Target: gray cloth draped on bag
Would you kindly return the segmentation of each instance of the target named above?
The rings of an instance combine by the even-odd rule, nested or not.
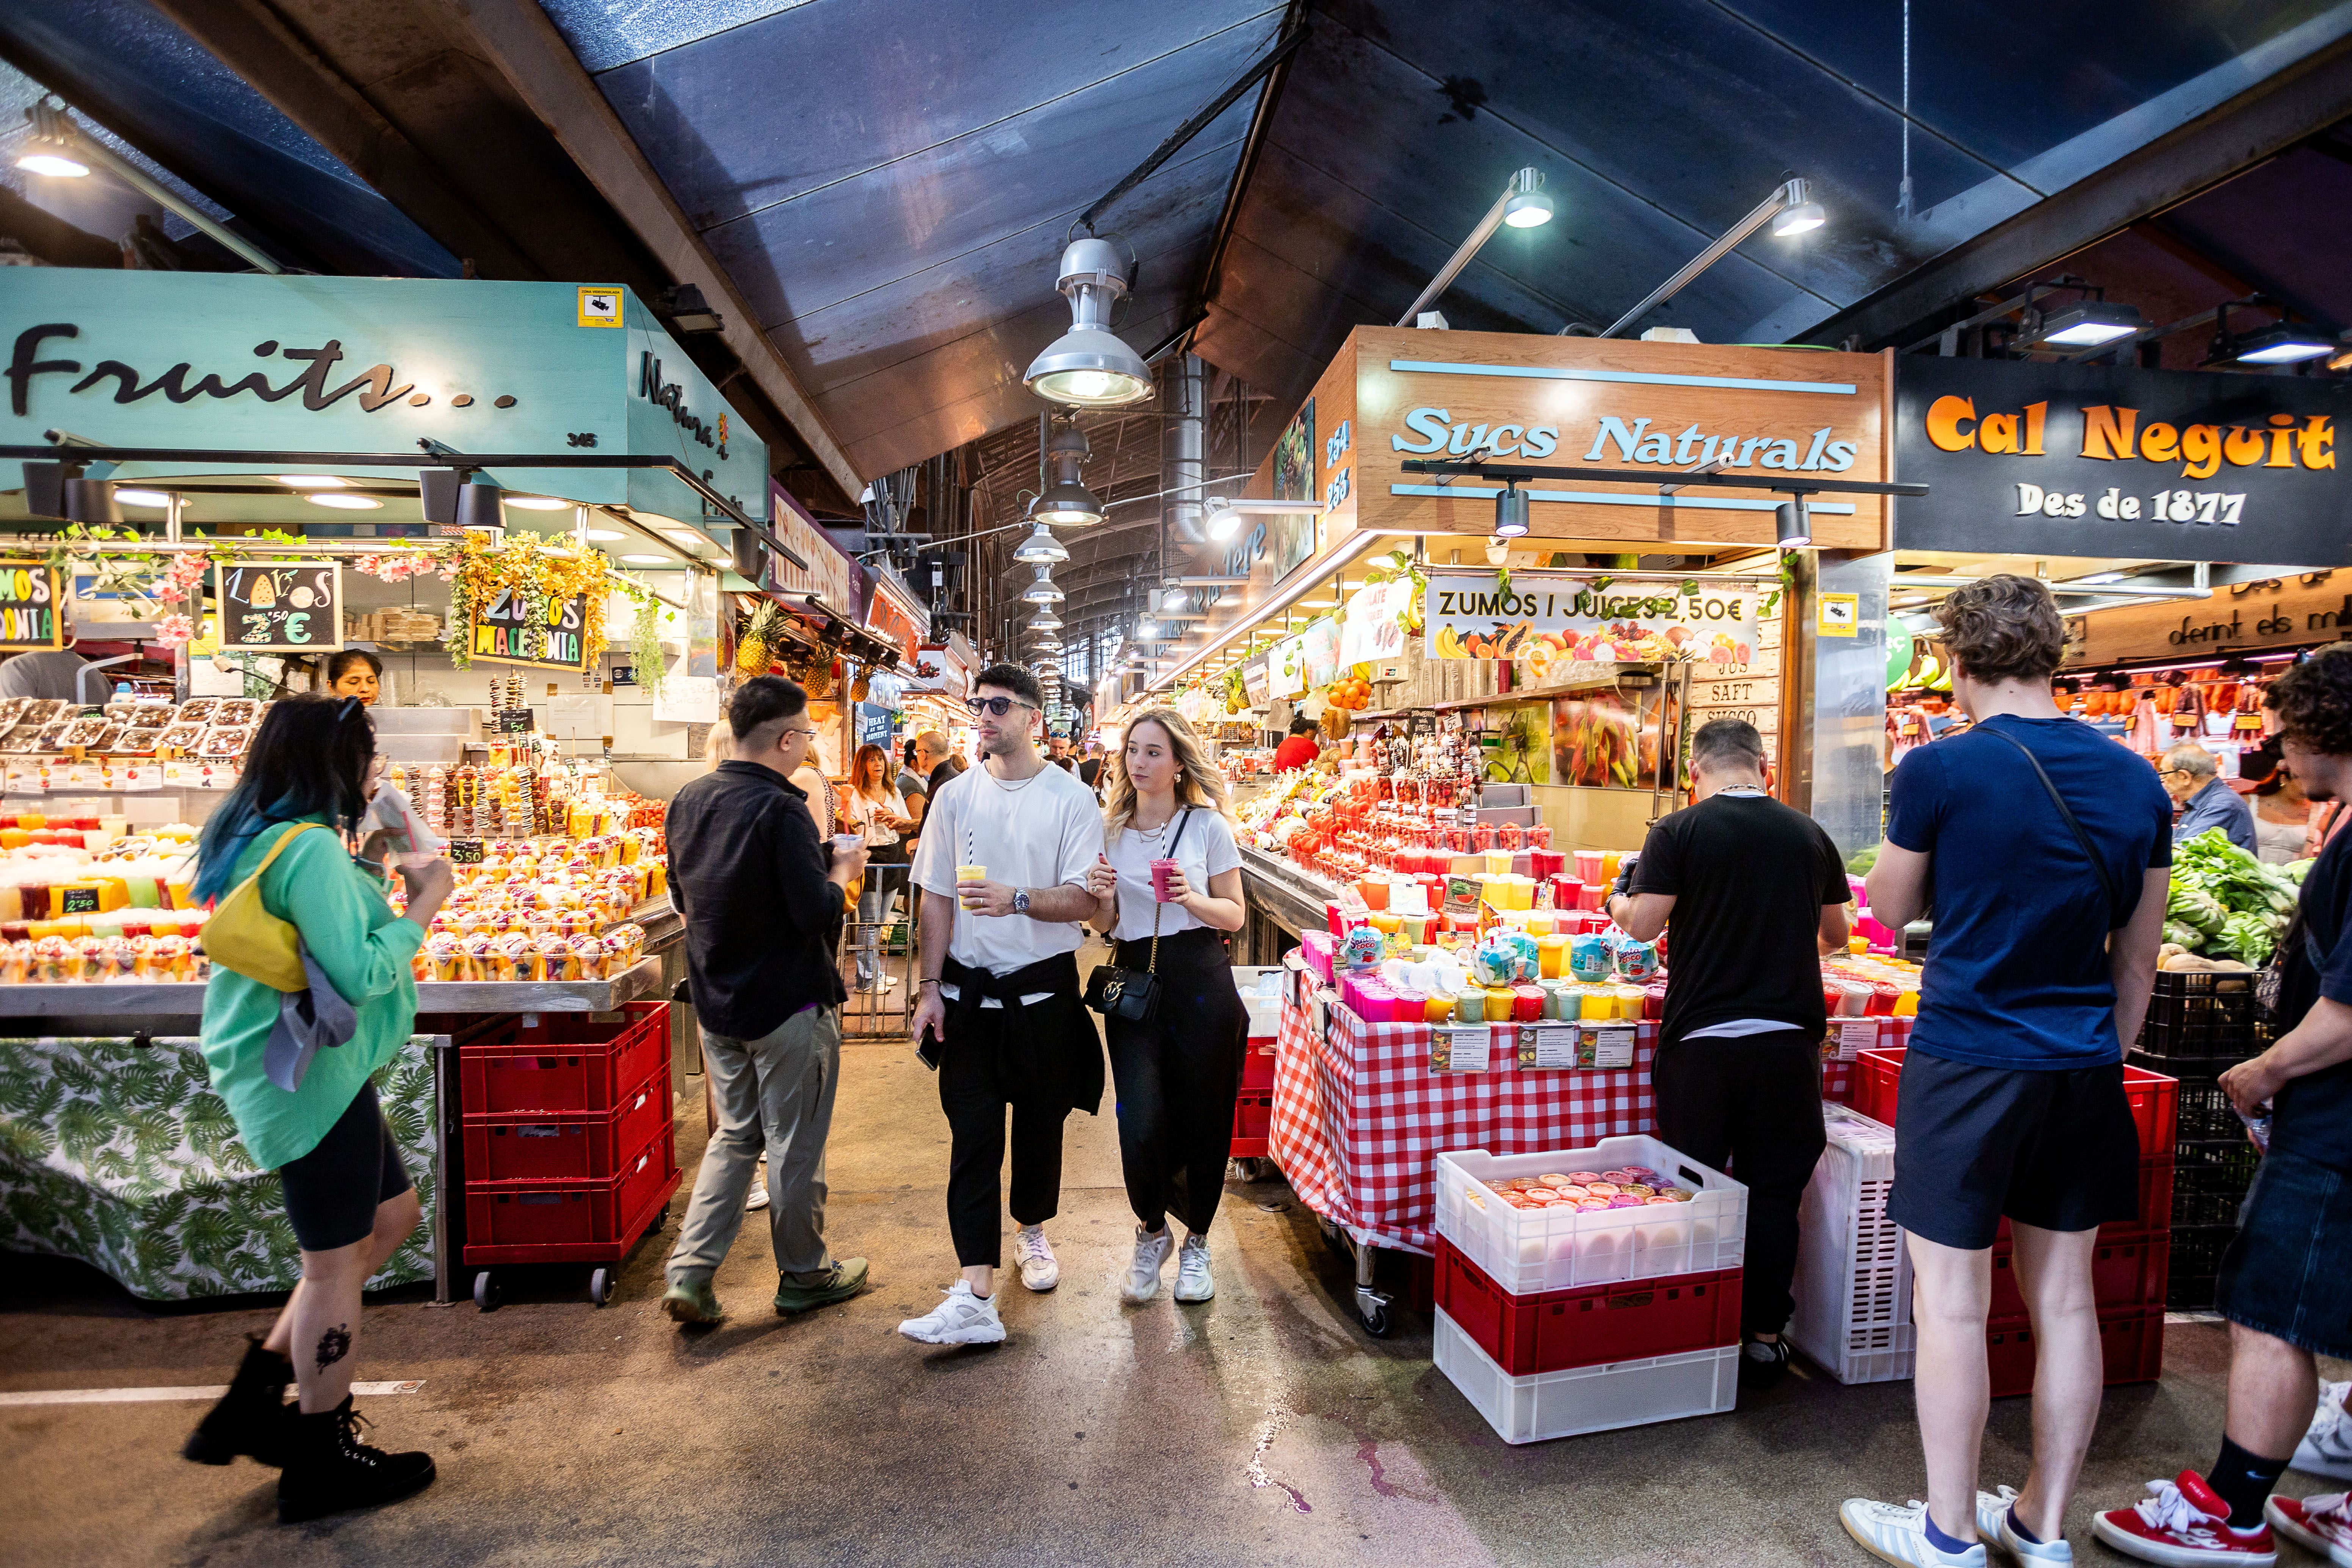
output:
[[[306,990],[282,994],[279,1013],[265,1047],[265,1074],[270,1082],[287,1092],[297,1090],[319,1048],[341,1047],[355,1035],[356,1014],[317,964],[298,935],[298,950],[309,984]]]

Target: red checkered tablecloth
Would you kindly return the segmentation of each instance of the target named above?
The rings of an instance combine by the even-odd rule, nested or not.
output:
[[[1433,1250],[1433,1158],[1439,1152],[1479,1148],[1496,1153],[1526,1153],[1591,1146],[1605,1137],[1651,1131],[1654,1122],[1650,1075],[1658,1026],[1651,1021],[1637,1026],[1634,1067],[1624,1070],[1524,1069],[1516,1067],[1516,1026],[1499,1024],[1494,1070],[1432,1073],[1427,1024],[1367,1023],[1327,992],[1328,1037],[1318,1035],[1311,1007],[1285,1006],[1279,1026],[1270,1142],[1272,1153],[1303,1204],[1363,1242],[1427,1254]]]

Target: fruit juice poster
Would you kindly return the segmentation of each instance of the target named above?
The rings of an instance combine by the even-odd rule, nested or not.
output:
[[[1307,684],[1311,688],[1326,685],[1337,678],[1339,666],[1339,622],[1327,616],[1309,626],[1299,637]]]
[[[1673,719],[1662,693],[1638,695],[1610,689],[1600,689],[1555,699],[1551,705],[1551,783],[1555,784],[1648,791],[1655,789],[1662,733]]]
[[[1546,785],[1553,784],[1552,704],[1532,703],[1510,709],[1489,711],[1490,729],[1480,738],[1486,775],[1490,781]]]
[[[1541,654],[1544,660],[1646,663],[1695,660],[1745,664],[1753,658],[1757,638],[1759,588],[1753,582],[1627,580],[1531,571],[1516,574],[1431,572],[1424,599],[1428,658],[1460,659],[1505,659]]]

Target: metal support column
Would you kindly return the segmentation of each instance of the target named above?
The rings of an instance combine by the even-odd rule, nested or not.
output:
[[[1852,557],[1826,552],[1796,563],[1797,622],[1791,645],[1784,653],[1790,679],[1798,683],[1789,802],[1811,812],[1846,858],[1883,838],[1886,629],[1893,555],[1885,552]],[[1821,600],[1823,594],[1852,594],[1858,600],[1853,636],[1821,636]]]

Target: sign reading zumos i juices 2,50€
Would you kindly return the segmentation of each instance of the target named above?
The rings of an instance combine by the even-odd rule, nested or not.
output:
[[[1553,657],[1602,662],[1656,662],[1696,659],[1728,664],[1750,663],[1757,643],[1758,587],[1753,582],[1693,579],[1694,592],[1665,580],[1619,580],[1532,571],[1502,575],[1491,570],[1463,573],[1430,572],[1424,599],[1428,658],[1505,660],[1547,649]]]
[[[2204,374],[1908,356],[1897,360],[1895,479],[1930,485],[1929,497],[1897,503],[1895,542],[1900,548],[2336,566],[2352,564],[2352,490],[2338,466],[2337,439],[2343,417],[2352,412],[2352,387],[2335,380],[2254,374]]]

